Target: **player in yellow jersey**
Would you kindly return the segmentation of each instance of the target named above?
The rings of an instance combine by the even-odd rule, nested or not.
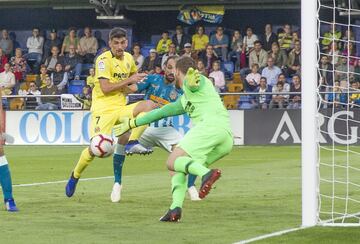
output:
[[[109,38],[109,42],[110,50],[106,51],[97,57],[95,64],[95,81],[92,95],[91,120],[90,132],[92,137],[98,134],[104,134],[111,135],[113,126],[119,122],[121,118],[126,117],[134,118],[142,112],[146,112],[152,110],[156,105],[150,101],[141,101],[130,105],[126,105],[126,94],[123,92],[128,90],[126,86],[142,81],[147,75],[143,73],[137,73],[137,68],[131,54],[124,52],[128,45],[127,35],[126,30],[119,28],[115,28],[110,31]],[[114,168],[115,182],[112,193],[111,199],[118,201],[120,200],[121,186],[121,172],[125,157],[125,146],[128,140],[129,135],[125,135],[118,138],[118,142],[115,147],[114,156]],[[91,151],[90,147],[86,147],[82,152],[79,160],[65,188],[67,197],[71,197],[74,194],[78,180],[85,169],[94,158],[94,154]],[[145,127],[134,133],[140,136]]]

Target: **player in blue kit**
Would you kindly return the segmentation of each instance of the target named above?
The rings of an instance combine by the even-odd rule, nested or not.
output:
[[[160,107],[176,101],[183,93],[182,89],[175,86],[174,82],[175,78],[174,74],[175,70],[175,57],[169,57],[165,63],[165,76],[157,75],[148,75],[144,81],[130,86],[131,92],[145,92],[144,100],[150,100],[156,103]],[[173,121],[171,116],[152,123],[150,125],[144,132],[139,139],[138,142],[131,142],[134,144],[139,143],[146,148],[151,148],[155,146],[161,147],[168,152],[171,153],[183,136],[173,127]],[[194,185],[197,176],[189,175],[188,180],[188,190],[191,200],[201,200],[198,195],[198,193]],[[119,183],[115,183],[111,195],[111,202],[119,202],[121,198],[121,186]],[[130,153],[139,153],[136,151],[132,152],[130,148]],[[121,170],[118,176],[121,180]],[[132,144],[131,148],[135,148]]]

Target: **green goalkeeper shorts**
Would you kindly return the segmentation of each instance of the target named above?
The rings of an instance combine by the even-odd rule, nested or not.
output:
[[[226,129],[221,127],[199,124],[194,127],[190,129],[177,146],[183,149],[195,162],[199,163],[209,165],[230,153],[232,149],[233,145],[233,137],[231,133]]]

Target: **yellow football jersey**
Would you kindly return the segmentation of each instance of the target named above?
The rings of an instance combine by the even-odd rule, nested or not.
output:
[[[92,96],[92,104],[91,111],[96,113],[109,112],[115,111],[119,109],[126,104],[126,98],[122,91],[114,91],[110,93],[106,94],[103,93],[100,87],[99,79],[102,78],[108,79],[112,83],[117,83],[128,78],[133,73],[137,72],[137,68],[134,60],[131,54],[125,52],[123,60],[118,59],[113,55],[111,51],[106,51],[99,56],[96,60],[95,65],[95,78],[93,91]]]

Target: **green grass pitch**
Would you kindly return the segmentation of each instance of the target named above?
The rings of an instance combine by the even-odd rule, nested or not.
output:
[[[192,202],[187,198],[184,204],[183,217],[180,223],[161,223],[157,220],[168,208],[171,202],[170,189],[170,177],[165,167],[166,153],[159,149],[149,156],[133,156],[127,158],[124,168],[122,202],[117,204],[109,202],[113,179],[107,178],[80,182],[73,198],[66,198],[64,191],[65,183],[58,183],[33,186],[15,186],[21,184],[62,181],[67,179],[77,160],[82,147],[6,146],[6,152],[13,176],[14,194],[21,212],[15,213],[0,211],[0,243],[219,243],[231,243],[282,230],[297,227],[301,224],[301,188],[300,147],[235,147],[231,154],[213,166],[222,169],[223,175],[206,199],[199,202]],[[316,227],[261,241],[258,243],[360,243],[360,228]],[[97,159],[85,170],[83,178],[112,176],[112,159],[108,158],[103,160]]]

